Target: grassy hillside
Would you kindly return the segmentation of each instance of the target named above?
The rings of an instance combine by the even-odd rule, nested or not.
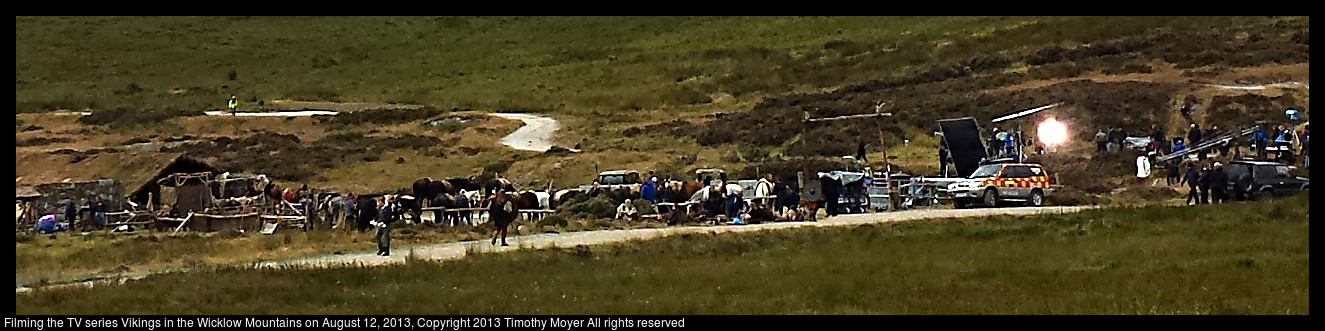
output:
[[[246,108],[277,99],[394,102],[481,109],[570,112],[598,109],[614,111],[685,107],[721,107],[765,93],[826,88],[903,72],[910,67],[1047,44],[1071,44],[1121,36],[1157,27],[1183,28],[1231,25],[1268,20],[1264,18],[1064,17],[378,17],[16,17],[16,110],[22,112],[61,109],[153,108],[160,107],[220,108],[228,94],[240,94]]]
[[[1309,196],[1274,201],[1193,207],[1114,208],[1064,215],[924,221],[842,228],[799,229],[741,234],[680,236],[608,246],[482,255],[440,264],[421,262],[392,267],[319,270],[229,270],[158,276],[117,286],[38,291],[16,296],[17,314],[262,314],[276,312],[295,314],[1295,314],[1309,314]]]

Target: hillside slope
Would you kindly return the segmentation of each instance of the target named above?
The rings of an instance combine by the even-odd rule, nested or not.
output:
[[[248,108],[277,99],[414,103],[459,108],[577,112],[589,109],[634,110],[709,104],[730,98],[748,100],[761,94],[832,87],[903,72],[911,67],[1015,50],[1024,46],[1069,45],[1142,32],[1152,28],[1200,29],[1270,21],[1266,18],[1062,17],[275,17],[17,17],[16,22],[16,107],[19,112],[59,109],[153,108],[158,107],[220,108],[229,94],[239,94]]]

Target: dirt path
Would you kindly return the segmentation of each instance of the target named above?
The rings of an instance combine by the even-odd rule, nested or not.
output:
[[[347,265],[363,265],[374,266],[406,262],[412,248],[415,259],[434,260],[451,260],[463,258],[470,252],[505,252],[526,247],[532,248],[573,247],[579,245],[593,245],[635,240],[644,240],[674,235],[700,233],[726,233],[758,231],[804,227],[845,226],[875,223],[883,223],[927,219],[943,219],[991,215],[1027,215],[1072,213],[1094,208],[1087,206],[1066,206],[1062,207],[1033,207],[986,209],[946,209],[920,210],[867,214],[843,215],[815,222],[795,222],[737,226],[693,226],[641,229],[592,231],[508,237],[509,247],[493,246],[488,240],[458,242],[409,247],[394,247],[392,257],[378,257],[372,252],[336,255],[325,255],[293,260],[259,263],[259,267],[321,267]]]
[[[555,119],[543,115],[515,113],[493,113],[489,115],[502,118],[521,120],[525,125],[500,140],[501,144],[520,150],[543,152],[553,147],[553,137],[559,125]]]
[[[1097,208],[1093,206],[1063,206],[1059,207],[1031,207],[984,209],[937,209],[865,214],[845,215],[824,219],[818,222],[795,222],[737,226],[690,226],[642,229],[590,231],[563,233],[555,233],[508,237],[509,247],[493,246],[486,240],[444,243],[415,246],[393,246],[393,255],[389,257],[376,256],[372,250],[346,254],[327,254],[291,260],[251,263],[247,266],[266,268],[308,268],[331,267],[350,265],[375,266],[404,263],[412,250],[415,259],[442,261],[460,259],[473,252],[508,252],[526,247],[532,248],[569,247],[581,245],[594,245],[636,240],[645,240],[675,235],[706,233],[734,233],[808,227],[845,226],[918,220],[937,220],[977,216],[998,215],[1027,215],[1072,213]],[[109,283],[120,284],[132,280],[138,280],[153,274],[176,272],[186,272],[190,270],[155,270],[61,282],[49,287],[92,286]],[[16,283],[16,293],[25,293],[32,290],[21,283]]]

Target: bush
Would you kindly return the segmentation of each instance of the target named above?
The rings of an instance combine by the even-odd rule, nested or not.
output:
[[[206,114],[201,110],[185,110],[181,109],[171,110],[132,109],[120,108],[96,111],[88,115],[79,118],[78,122],[82,124],[93,125],[131,125],[153,123],[157,123],[177,117],[196,116],[202,116]]]
[[[31,236],[26,233],[22,232],[16,232],[16,243],[22,243],[31,241]]]
[[[541,226],[566,226],[569,224],[568,220],[566,216],[560,213],[555,213],[538,220],[537,224]]]
[[[652,202],[642,199],[632,200],[633,206],[638,210],[640,215],[649,214],[653,214],[655,210]]]
[[[566,205],[565,210],[571,214],[573,218],[593,219],[604,218],[610,218],[615,216],[616,208],[618,203],[613,201],[608,195],[600,195],[600,196],[592,198],[579,202],[574,202]]]

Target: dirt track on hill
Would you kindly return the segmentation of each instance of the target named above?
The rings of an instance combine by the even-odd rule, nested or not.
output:
[[[499,140],[501,144],[520,150],[543,152],[553,147],[553,139],[555,131],[560,127],[557,121],[550,117],[534,114],[506,113],[493,113],[489,115],[501,118],[521,120],[525,125]]]

